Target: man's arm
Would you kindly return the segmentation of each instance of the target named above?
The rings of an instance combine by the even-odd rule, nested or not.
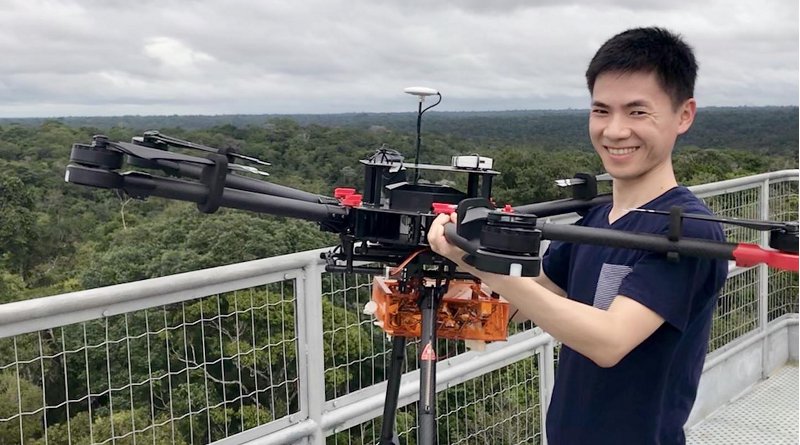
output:
[[[532,280],[551,292],[562,297],[566,297],[566,292],[546,276],[543,269],[538,276],[532,278]],[[530,318],[521,310],[515,305],[509,302],[510,308],[510,321],[517,323],[522,323],[530,320]]]
[[[611,367],[652,334],[665,321],[662,317],[639,302],[623,296],[617,296],[607,311],[578,302],[563,297],[563,290],[546,278],[531,279],[526,277],[515,277],[486,273],[463,264],[461,258],[465,253],[444,238],[444,225],[452,219],[444,215],[440,215],[428,231],[428,241],[434,251],[452,260],[480,279],[514,306],[522,316],[531,320],[558,340],[603,367]]]
[[[620,295],[616,297],[607,311],[565,298],[552,292],[533,280],[524,278],[481,273],[479,277],[493,290],[501,295],[520,311],[520,313],[557,339],[602,367],[613,367],[632,350],[650,336],[665,321],[662,317],[637,301]]]
[[[551,292],[562,297],[566,297],[566,291],[564,290],[547,277],[548,276],[541,270],[539,275],[533,278],[533,280]]]

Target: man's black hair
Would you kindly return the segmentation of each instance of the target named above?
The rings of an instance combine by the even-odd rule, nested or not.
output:
[[[655,73],[662,89],[671,97],[673,106],[677,107],[686,100],[693,97],[695,81],[698,67],[691,47],[683,41],[680,36],[658,27],[630,29],[614,36],[603,44],[592,59],[586,72],[586,77],[589,90],[593,94],[594,83],[599,75],[609,72],[629,73],[640,72]]]

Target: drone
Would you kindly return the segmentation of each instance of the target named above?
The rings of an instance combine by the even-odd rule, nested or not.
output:
[[[372,299],[364,311],[375,315],[378,325],[393,339],[380,445],[398,444],[394,426],[402,366],[407,338],[420,338],[420,405],[418,410],[419,444],[436,443],[435,405],[436,355],[434,348],[437,338],[489,341],[508,339],[508,303],[469,274],[458,271],[454,263],[430,251],[426,238],[427,230],[439,213],[457,213],[457,223],[445,225],[445,238],[466,251],[465,262],[483,271],[525,277],[538,276],[541,270],[540,241],[555,240],[658,252],[677,262],[682,255],[735,261],[738,266],[765,265],[780,269],[798,272],[798,223],[737,219],[685,213],[677,207],[667,212],[638,209],[669,220],[669,234],[659,235],[549,223],[544,218],[569,213],[585,214],[591,207],[611,202],[611,194],[598,194],[597,182],[606,178],[581,173],[556,183],[572,189],[572,198],[515,206],[496,207],[491,198],[492,179],[501,173],[493,169],[493,159],[476,154],[452,157],[450,165],[420,164],[422,114],[442,101],[441,94],[433,88],[411,87],[404,91],[418,98],[416,155],[413,163],[408,163],[399,151],[383,146],[362,161],[365,183],[361,194],[352,187],[337,187],[332,196],[318,195],[246,175],[268,176],[269,163],[228,148],[220,149],[148,131],[128,142],[115,142],[102,135],[93,136],[91,144],[73,144],[64,180],[78,185],[116,190],[136,199],[155,197],[192,202],[205,214],[228,208],[318,222],[320,230],[339,234],[339,244],[323,256],[328,272],[373,274]],[[681,226],[685,219],[700,219],[770,232],[768,249],[755,244],[722,242],[681,237]],[[465,192],[449,186],[419,180],[424,171],[435,171],[467,176]],[[423,109],[425,100],[433,96],[439,100]],[[202,152],[203,157],[184,153],[190,150]]]

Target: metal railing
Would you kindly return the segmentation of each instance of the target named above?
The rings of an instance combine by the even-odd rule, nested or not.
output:
[[[361,309],[370,296],[371,277],[324,273],[318,250],[125,284],[0,305],[0,444],[64,444],[261,443],[376,444],[379,433],[391,342]],[[467,351],[462,342],[439,340],[437,375],[440,444],[486,443],[508,444],[545,442],[542,426],[557,361],[558,345],[550,336],[529,325],[516,326],[508,342],[491,343],[485,352]],[[709,363],[735,349],[736,342],[759,333],[765,339],[769,321],[788,318],[797,323],[798,275],[757,268],[733,269],[719,302],[709,347]],[[693,187],[718,215],[797,221],[798,170],[789,170]],[[418,396],[417,343],[408,342],[396,427],[402,444],[415,444],[415,401]],[[764,242],[760,233],[748,229],[729,228],[728,239],[740,242]]]

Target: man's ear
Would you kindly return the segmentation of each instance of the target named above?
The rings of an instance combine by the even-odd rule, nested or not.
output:
[[[691,126],[694,120],[696,114],[696,110],[697,106],[694,98],[689,98],[681,105],[678,111],[679,117],[678,134],[682,134],[686,132]]]

